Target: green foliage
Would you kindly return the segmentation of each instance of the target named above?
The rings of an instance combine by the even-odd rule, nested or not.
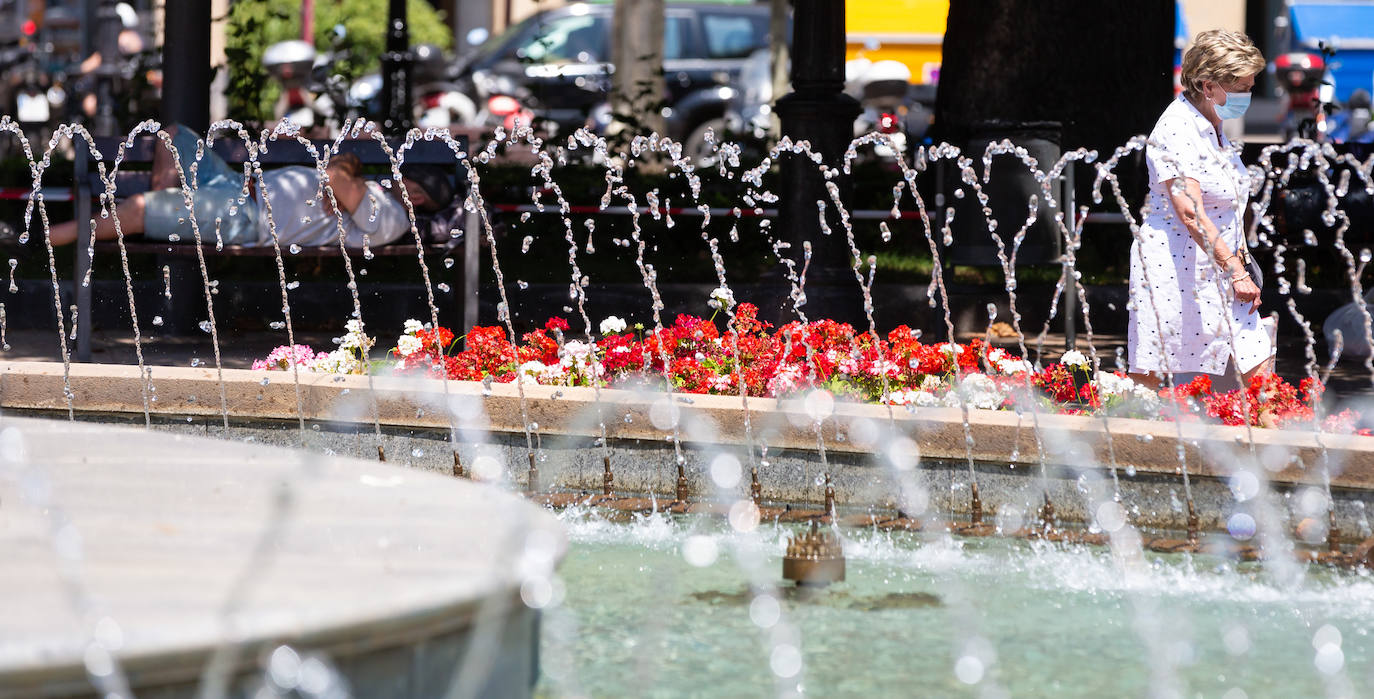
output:
[[[300,1],[296,0],[234,0],[229,11],[226,44],[226,55],[230,73],[227,95],[230,117],[256,125],[273,121],[273,107],[279,95],[278,86],[269,80],[261,62],[263,51],[273,43],[301,37]],[[350,81],[379,69],[385,42],[387,3],[376,0],[318,0],[315,6],[315,45],[324,51],[333,46],[349,51],[348,57],[334,65],[334,72]],[[408,0],[410,44],[430,43],[448,49],[452,37],[439,12],[424,0]],[[337,24],[346,29],[346,38],[337,45],[333,30]]]

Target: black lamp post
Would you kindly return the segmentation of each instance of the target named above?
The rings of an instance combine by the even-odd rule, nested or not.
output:
[[[203,135],[209,128],[210,43],[211,0],[176,0],[165,3],[165,24],[163,54],[162,120],[165,124],[180,123]]]
[[[97,101],[97,110],[94,123],[95,134],[101,136],[115,136],[118,126],[114,111],[114,83],[119,73],[118,63],[121,59],[118,47],[118,38],[122,26],[122,22],[116,10],[116,0],[101,0],[96,13],[97,38],[96,45],[101,57],[101,62],[96,71],[97,81],[96,91]]]
[[[843,0],[793,0],[792,92],[778,99],[775,107],[781,121],[782,133],[796,141],[807,140],[828,167],[836,168],[852,137],[854,120],[862,112],[857,100],[843,92],[845,52],[845,4]],[[820,314],[840,320],[859,321],[862,317],[850,262],[851,254],[837,213],[817,165],[805,157],[787,156],[780,161],[780,230],[790,232],[793,256],[800,260],[804,241],[810,241],[813,255],[807,275],[808,316],[815,318]],[[822,233],[816,201],[825,202],[830,235]],[[850,182],[844,177],[835,178],[845,205],[849,205]],[[838,287],[833,294],[811,285]]]
[[[411,117],[412,102],[411,95],[411,68],[413,60],[409,47],[406,0],[390,0],[385,50],[381,60],[382,66],[382,106],[384,117],[382,128],[387,135],[399,136],[408,131],[413,125]]]

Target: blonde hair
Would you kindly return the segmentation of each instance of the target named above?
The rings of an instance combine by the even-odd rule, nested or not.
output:
[[[1208,80],[1221,84],[1229,84],[1262,71],[1266,64],[1263,56],[1245,33],[1217,29],[1198,33],[1183,57],[1181,68],[1181,83],[1186,94],[1192,98],[1201,95],[1203,82]]]

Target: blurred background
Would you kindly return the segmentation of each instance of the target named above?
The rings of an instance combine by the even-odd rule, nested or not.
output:
[[[324,137],[350,117],[383,118],[383,62],[390,23],[403,5],[410,105],[406,116],[416,125],[481,131],[521,119],[553,134],[586,125],[602,133],[621,119],[661,130],[704,154],[706,132],[762,137],[777,132],[770,105],[786,91],[792,3],[724,0],[683,3],[658,0],[579,3],[545,0],[210,0],[208,116],[261,125],[287,118]],[[1211,27],[1246,31],[1270,60],[1244,124],[1228,125],[1249,142],[1275,142],[1302,133],[1339,142],[1369,140],[1369,92],[1374,86],[1374,1],[1178,0],[1170,22],[1113,26],[1112,11],[1078,12],[1077,27],[1084,35],[1125,31],[1115,38],[1151,76],[1173,74],[1190,36]],[[111,82],[106,129],[121,132],[160,112],[166,3],[162,0],[0,0],[0,110],[16,118],[31,138],[45,138],[57,123],[97,124],[102,80]],[[1054,21],[1057,3],[960,3],[952,14],[946,0],[849,0],[844,7],[846,46],[845,89],[864,107],[854,131],[884,130],[918,142],[931,136],[942,64],[972,43],[948,41],[960,21],[974,21],[985,34],[1023,5]],[[660,82],[648,87],[655,109],[616,110],[617,74],[637,73],[640,65],[614,70],[618,44],[634,44],[649,26],[662,26],[662,42],[644,44],[662,57],[642,67]],[[1062,110],[1092,110],[1097,89],[1076,83]],[[1154,112],[1129,123],[1131,133],[1147,131]],[[1021,27],[1020,41],[1037,45],[1034,27]],[[1019,90],[1033,100],[1041,90],[1023,84]],[[984,83],[1008,79],[994,73],[981,76]]]

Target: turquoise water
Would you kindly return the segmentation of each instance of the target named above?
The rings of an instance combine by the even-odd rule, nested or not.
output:
[[[543,623],[541,696],[769,696],[802,691],[813,696],[1220,697],[1374,696],[1374,580],[1367,575],[1303,567],[1289,580],[1258,564],[1239,564],[1216,558],[1148,554],[1131,564],[1108,550],[999,539],[931,539],[866,530],[845,532],[848,580],[804,601],[762,585],[777,580],[787,527],[766,524],[745,535],[714,519],[652,517],[621,525],[575,512],[563,515],[572,542]]]

